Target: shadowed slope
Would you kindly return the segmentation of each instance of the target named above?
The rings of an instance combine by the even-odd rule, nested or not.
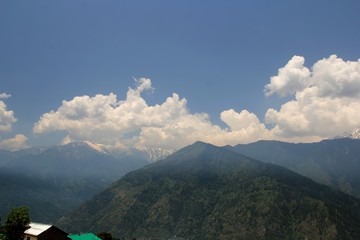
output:
[[[304,239],[355,239],[360,237],[359,201],[351,197],[314,182],[284,168],[259,162],[229,150],[198,142],[177,152],[165,159],[128,174],[105,191],[96,196],[67,217],[62,219],[59,224],[70,232],[85,231],[99,232],[104,231],[110,232],[119,237],[160,238],[175,236],[192,239]]]

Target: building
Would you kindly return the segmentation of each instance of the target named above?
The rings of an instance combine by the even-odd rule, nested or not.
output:
[[[25,235],[24,240],[70,240],[67,233],[58,228],[53,225],[44,224],[38,223],[33,223],[33,222],[29,224],[29,227],[31,227],[24,232]]]
[[[77,234],[69,235],[68,237],[73,240],[101,240],[101,238],[100,238],[95,235],[91,233],[87,233],[83,234]]]

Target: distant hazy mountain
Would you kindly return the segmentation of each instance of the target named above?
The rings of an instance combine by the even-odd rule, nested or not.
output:
[[[116,149],[106,149],[107,153],[115,157],[116,158],[123,158],[130,157],[144,160],[149,163],[157,161],[165,158],[175,152],[176,151],[166,149],[158,148],[149,148],[144,147],[140,148],[136,148]]]
[[[22,173],[28,176],[36,176],[45,178],[49,177],[62,178],[68,178],[79,177],[91,179],[96,179],[99,183],[103,182],[107,184],[117,179],[125,173],[147,163],[144,159],[139,160],[130,156],[115,157],[105,152],[94,149],[94,147],[85,142],[78,142],[60,146],[54,146],[47,148],[30,149],[19,152],[12,153],[11,161],[7,161],[6,165],[1,166],[7,168],[12,172]]]
[[[175,236],[190,239],[360,239],[360,201],[343,193],[332,190],[285,168],[254,160],[226,148],[221,148],[199,142],[178,151],[164,160],[159,161],[127,174],[109,188],[88,201],[70,215],[61,219],[58,224],[68,232],[96,232],[105,231],[122,238],[166,239]]]
[[[358,197],[360,197],[360,139],[341,138],[339,139],[326,140],[316,143],[299,143],[299,144],[274,141],[260,141],[255,143],[239,145],[229,148],[255,159],[271,163],[282,166],[297,172],[314,180]]]
[[[12,207],[20,205],[26,205],[30,207],[31,216],[34,221],[53,221],[84,201],[104,189],[127,172],[137,169],[149,163],[145,155],[142,157],[125,154],[115,156],[105,151],[98,146],[87,142],[78,142],[61,146],[43,147],[27,149],[14,152],[0,151],[0,204],[1,202],[0,216],[2,216]]]
[[[153,148],[143,147],[141,148],[132,148],[131,151],[131,155],[135,156],[136,155],[144,155],[146,159],[150,162],[155,162],[155,161],[163,159],[175,152],[175,151],[167,149],[157,148]]]

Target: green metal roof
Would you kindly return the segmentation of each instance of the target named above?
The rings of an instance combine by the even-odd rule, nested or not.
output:
[[[95,235],[91,233],[87,233],[83,234],[76,234],[68,235],[69,238],[73,240],[101,240],[101,238],[100,238]]]

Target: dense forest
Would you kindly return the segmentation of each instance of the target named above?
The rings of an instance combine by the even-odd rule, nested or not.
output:
[[[192,239],[356,239],[360,238],[360,201],[343,193],[338,192],[282,167],[264,163],[251,159],[233,151],[198,142],[179,151],[165,159],[128,174],[109,188],[84,204],[70,215],[60,220],[59,224],[69,231],[108,231],[121,238],[160,238],[177,236]]]

